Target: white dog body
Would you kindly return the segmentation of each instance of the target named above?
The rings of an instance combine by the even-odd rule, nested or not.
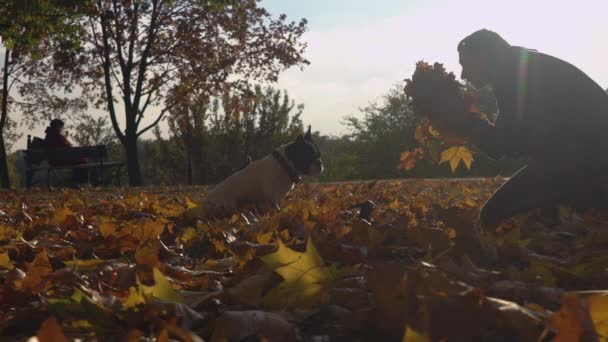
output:
[[[253,203],[261,207],[268,209],[277,206],[280,202],[295,186],[295,182],[276,157],[270,154],[259,160],[253,162],[243,169],[230,176],[218,184],[210,190],[205,202],[209,206],[229,208],[235,208],[242,203]],[[289,163],[285,156],[285,144],[277,149],[283,158]]]

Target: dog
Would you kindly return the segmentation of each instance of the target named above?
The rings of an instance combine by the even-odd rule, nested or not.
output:
[[[265,211],[272,209],[280,210],[279,203],[300,181],[302,177],[318,176],[322,173],[324,168],[319,147],[313,142],[310,125],[304,135],[300,134],[294,141],[276,148],[273,152],[261,159],[254,161],[216,185],[208,192],[208,196],[199,207],[197,212],[200,216],[202,210],[214,208],[222,208],[228,210],[233,210],[247,204],[255,206],[258,210]]]

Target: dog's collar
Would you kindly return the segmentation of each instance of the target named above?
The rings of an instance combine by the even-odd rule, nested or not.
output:
[[[276,150],[272,151],[272,155],[279,163],[288,174],[290,177],[293,183],[297,184],[300,182],[301,178],[298,173],[296,169],[289,163],[283,155]]]

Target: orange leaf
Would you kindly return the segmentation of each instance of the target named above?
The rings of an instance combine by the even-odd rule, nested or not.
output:
[[[46,250],[42,250],[34,259],[31,263],[26,263],[27,269],[26,277],[23,282],[23,287],[33,293],[39,293],[45,289],[46,282],[45,278],[52,273],[52,267],[49,260]]]
[[[549,318],[548,323],[551,328],[555,331],[557,335],[553,341],[558,342],[592,340],[597,340],[597,335],[588,310],[582,303],[578,296],[574,293],[568,293],[563,296],[561,301],[562,305],[559,311]]]
[[[48,319],[43,322],[39,329],[37,334],[37,338],[39,342],[64,342],[62,341],[68,342],[67,336],[66,338],[61,327],[54,316],[50,316]]]
[[[427,130],[426,129],[425,125],[421,124],[416,127],[415,134],[414,136],[416,141],[422,146],[425,145],[426,141],[428,138],[425,132]]]
[[[423,150],[420,148],[416,148],[415,150],[411,151],[406,151],[402,153],[400,158],[401,162],[399,167],[403,170],[408,171],[412,170],[415,166],[418,159],[422,159],[424,154]]]

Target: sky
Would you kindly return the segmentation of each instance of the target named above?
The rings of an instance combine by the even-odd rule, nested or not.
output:
[[[287,90],[291,98],[306,106],[302,118],[305,124],[311,124],[313,129],[323,134],[339,135],[348,132],[341,120],[347,115],[363,116],[359,109],[374,101],[380,101],[392,86],[411,76],[418,60],[444,63],[448,70],[460,74],[456,46],[461,39],[478,29],[485,28],[496,31],[511,44],[533,48],[565,60],[577,66],[604,88],[608,88],[608,0],[513,0],[505,1],[483,0],[280,0],[263,0],[259,3],[275,17],[285,12],[289,20],[299,21],[301,17],[308,19],[308,30],[303,37],[308,46],[304,56],[312,63],[303,69],[292,68],[282,73],[275,87]],[[32,133],[42,135],[44,124]],[[15,147],[23,148],[25,143],[23,138]]]
[[[359,109],[374,101],[380,101],[392,86],[411,76],[418,60],[444,63],[447,69],[459,75],[460,69],[456,47],[460,40],[478,29],[485,28],[495,31],[512,44],[536,49],[570,62],[585,72],[604,88],[608,88],[608,1],[604,0],[514,0],[504,1],[482,0],[311,0],[304,1],[285,0],[262,0],[261,4],[274,15],[285,13],[289,19],[298,20],[303,17],[308,20],[308,31],[303,38],[308,45],[305,55],[311,64],[302,71],[294,67],[281,75],[277,87],[287,90],[294,100],[305,105],[302,121],[324,134],[340,134],[348,131],[341,121],[346,114],[361,115]]]

